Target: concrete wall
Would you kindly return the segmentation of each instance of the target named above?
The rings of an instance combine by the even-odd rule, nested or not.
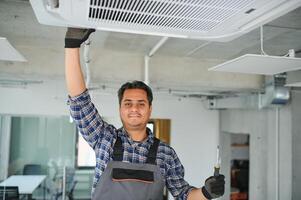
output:
[[[171,145],[176,151],[186,170],[186,178],[188,182],[195,186],[199,187],[203,185],[206,178],[213,174],[213,168],[215,160],[215,156],[217,141],[219,120],[218,111],[211,111],[204,108],[202,103],[199,99],[181,98],[165,94],[161,94],[155,93],[153,105],[153,118],[167,118],[171,119]],[[26,88],[6,88],[0,87],[0,94],[6,94],[0,97],[0,114],[25,115],[52,115],[57,116],[64,115],[68,115],[68,108],[66,104],[66,92],[63,80],[50,80],[38,85],[30,85]],[[93,92],[92,97],[100,113],[104,116],[111,119],[115,119],[119,118],[117,97],[116,92],[112,93],[103,93]]]
[[[301,92],[299,91],[295,91],[291,93],[293,98],[292,103],[292,178],[292,200],[297,200],[301,199],[301,189],[300,191],[301,185],[301,134],[301,128],[300,124],[301,120]]]
[[[277,152],[276,115],[276,108],[257,111],[258,110],[227,110],[221,111],[220,121],[221,123],[221,143],[223,152],[222,159],[222,168],[228,182],[229,184],[230,176],[230,133],[250,134],[250,151],[249,194],[249,199],[264,200],[268,199],[271,200],[277,199],[277,183],[277,176],[279,183],[279,191],[278,195],[280,200],[287,200],[292,198],[292,163],[291,147],[292,143],[291,118],[291,106],[286,106],[279,108],[279,155],[277,156]],[[224,199],[229,199],[230,186],[228,183],[226,190],[226,194]],[[277,163],[279,163],[279,173],[277,173]],[[277,157],[280,159],[277,162]]]

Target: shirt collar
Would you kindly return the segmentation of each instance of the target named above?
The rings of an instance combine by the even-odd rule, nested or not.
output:
[[[125,137],[130,144],[131,145],[137,146],[144,145],[142,146],[147,145],[147,146],[151,145],[154,141],[154,135],[152,131],[147,127],[146,129],[147,133],[147,138],[141,142],[136,142],[131,139],[129,135],[124,128],[123,126],[121,129],[120,136]]]

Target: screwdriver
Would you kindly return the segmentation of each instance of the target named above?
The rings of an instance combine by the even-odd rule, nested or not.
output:
[[[217,146],[216,159],[216,163],[214,167],[214,176],[218,176],[220,173],[220,164],[221,162],[219,149],[219,145]]]

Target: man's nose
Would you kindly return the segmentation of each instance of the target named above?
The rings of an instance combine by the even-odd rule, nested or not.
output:
[[[139,108],[138,104],[134,104],[131,106],[131,110],[134,111],[138,110]]]

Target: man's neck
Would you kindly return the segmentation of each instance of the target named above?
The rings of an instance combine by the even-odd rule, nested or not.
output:
[[[127,132],[133,141],[138,141],[140,142],[144,140],[147,136],[146,128],[145,128],[141,130],[130,130],[126,129]]]

